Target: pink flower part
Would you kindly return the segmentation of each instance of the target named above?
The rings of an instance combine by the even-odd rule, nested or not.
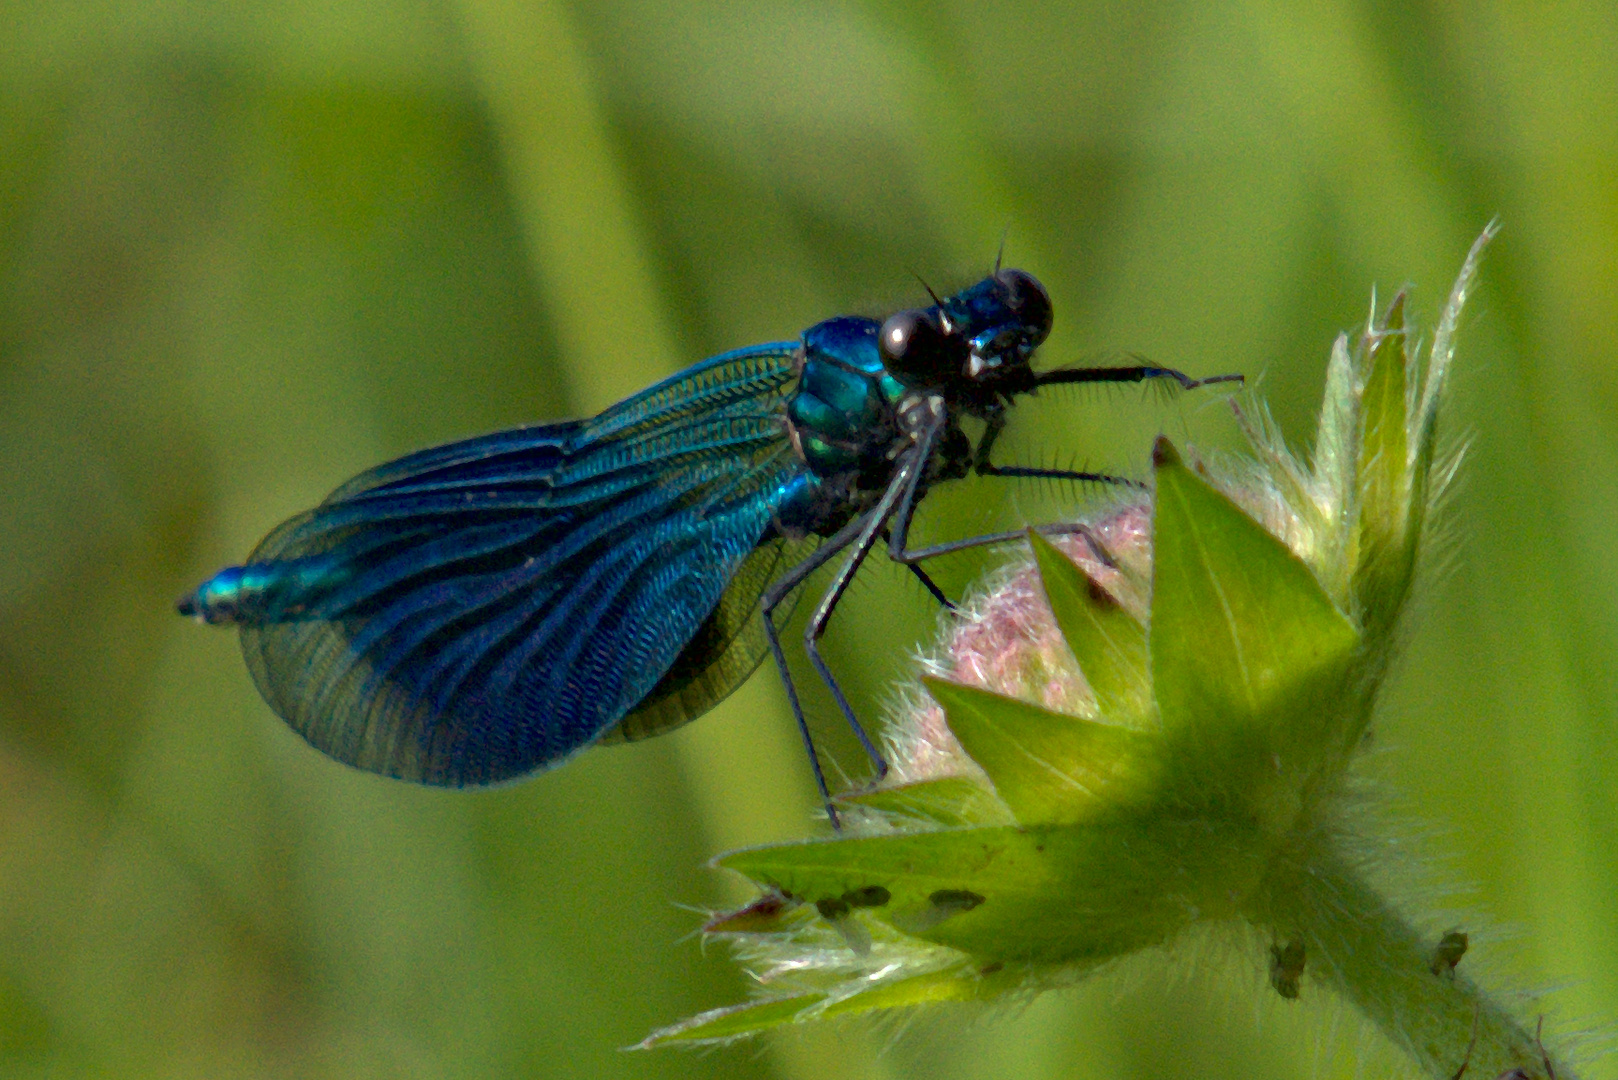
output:
[[[953,634],[946,653],[953,664],[950,675],[958,681],[1035,702],[1053,710],[1072,712],[1088,710],[1089,687],[1074,663],[1051,614],[1039,576],[1031,561],[1024,561],[978,603]],[[1128,606],[1140,609],[1125,568],[1141,572],[1149,556],[1151,516],[1148,507],[1132,505],[1092,525],[1090,531],[1117,566],[1108,566],[1083,534],[1061,534],[1052,541],[1090,577]]]
[[[1055,623],[1033,560],[1025,557],[1002,572],[991,590],[967,605],[939,657],[928,665],[933,672],[958,682],[1034,702],[1049,709],[1081,715],[1094,713],[1091,693]],[[1151,510],[1147,505],[1126,506],[1089,525],[1091,532],[1116,565],[1108,566],[1083,534],[1061,534],[1051,539],[1082,570],[1142,619],[1147,605],[1139,583],[1149,578]],[[958,773],[970,767],[936,703],[922,697],[899,728],[898,781]]]

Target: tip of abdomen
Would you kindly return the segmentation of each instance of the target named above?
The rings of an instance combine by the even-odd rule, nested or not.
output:
[[[194,591],[179,598],[174,606],[181,616],[194,618],[203,623],[217,625],[233,624],[241,620],[244,597],[252,591],[243,578],[246,567],[227,567],[203,583]]]

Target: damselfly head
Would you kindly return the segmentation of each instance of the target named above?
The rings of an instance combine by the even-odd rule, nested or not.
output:
[[[929,307],[902,311],[890,317],[882,327],[878,339],[884,365],[891,374],[912,385],[944,387],[963,379],[975,384],[995,383],[1011,372],[1025,372],[1034,349],[1046,339],[1052,324],[1052,305],[1044,288],[1032,275],[1017,269],[1001,269],[978,283]]]

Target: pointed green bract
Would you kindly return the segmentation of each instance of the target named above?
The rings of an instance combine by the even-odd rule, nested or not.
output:
[[[1312,561],[1329,595],[1346,609],[1349,604],[1353,561],[1348,555],[1358,540],[1349,524],[1357,519],[1358,505],[1359,420],[1361,404],[1346,335],[1340,334],[1334,343],[1329,362],[1313,457],[1313,486],[1319,497],[1319,549]]]
[[[994,997],[1012,987],[1020,980],[1020,973],[1007,973],[1002,969],[984,974],[972,965],[959,965],[949,970],[926,973],[908,978],[874,984],[870,989],[829,1003],[821,1011],[827,1016],[845,1015],[882,1009],[899,1008],[944,1001],[964,1001]]]
[[[1020,824],[1071,824],[1144,802],[1154,795],[1161,762],[1160,740],[1154,735],[1054,712],[1024,701],[935,678],[923,678],[924,685],[943,708],[951,731],[967,753],[987,774],[995,790]]]
[[[935,779],[891,786],[838,797],[839,804],[872,810],[896,819],[945,827],[1013,824],[1015,819],[994,792],[973,778],[949,776]]]
[[[1167,440],[1160,438],[1154,456],[1157,484],[1150,650],[1154,691],[1164,731],[1178,763],[1202,775],[1218,772],[1224,788],[1241,791],[1276,774],[1313,768],[1326,747],[1336,748],[1331,729],[1339,725],[1344,679],[1359,639],[1354,626],[1331,602],[1308,567],[1290,549],[1183,464]]]
[[[1411,481],[1409,453],[1407,359],[1403,315],[1404,293],[1396,294],[1381,322],[1368,330],[1363,347],[1368,351],[1361,407],[1362,422],[1357,487],[1360,511],[1358,564],[1355,573],[1355,593],[1367,618],[1376,622],[1397,613],[1409,583],[1415,551],[1409,531]]]
[[[1331,568],[1332,548],[1322,542],[1330,518],[1329,501],[1318,492],[1315,478],[1288,450],[1275,422],[1262,402],[1253,402],[1253,416],[1237,406],[1237,419],[1262,468],[1262,477],[1275,488],[1275,494],[1292,520],[1289,541],[1297,545],[1295,550],[1319,574],[1328,574]],[[1286,524],[1286,518],[1278,515],[1279,523]]]
[[[636,1048],[647,1049],[662,1045],[718,1043],[785,1024],[943,1002],[991,999],[1017,987],[1025,976],[1021,971],[992,967],[988,971],[969,963],[957,963],[946,969],[872,984],[838,996],[813,991],[712,1010],[653,1033]]]
[[[825,993],[806,993],[788,997],[766,999],[710,1010],[654,1032],[634,1048],[645,1049],[674,1044],[700,1044],[726,1041],[791,1022],[828,999]]]
[[[1045,592],[1054,617],[1095,698],[1099,715],[1115,723],[1143,722],[1149,714],[1150,699],[1145,627],[1043,535],[1030,531],[1030,542]]]
[[[1411,396],[1419,401],[1409,422],[1409,441],[1412,447],[1409,486],[1410,496],[1407,523],[1407,546],[1410,552],[1409,573],[1413,576],[1417,557],[1427,524],[1427,513],[1444,485],[1441,477],[1434,491],[1433,469],[1437,452],[1437,422],[1453,357],[1454,337],[1459,317],[1468,296],[1475,285],[1482,253],[1499,230],[1499,221],[1491,221],[1469,251],[1460,274],[1453,286],[1436,329],[1424,371],[1412,359],[1409,366],[1412,373],[1420,372],[1420,394]],[[1458,455],[1451,464],[1458,464]]]
[[[884,927],[988,960],[1054,963],[1105,959],[1161,940],[1197,916],[1230,909],[1233,898],[1250,892],[1262,872],[1266,841],[1245,822],[1218,822],[1141,813],[1083,826],[1029,826],[980,828],[842,839],[744,850],[722,857],[719,864],[809,903],[841,897],[852,890],[880,886],[888,893],[888,903],[856,912],[880,941]]]

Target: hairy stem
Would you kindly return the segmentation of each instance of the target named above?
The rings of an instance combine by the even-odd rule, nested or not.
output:
[[[1341,994],[1415,1059],[1429,1076],[1443,1080],[1455,1078],[1464,1063],[1466,1076],[1487,1080],[1519,1076],[1533,1080],[1572,1080],[1569,1068],[1546,1058],[1535,1031],[1524,1028],[1507,1010],[1484,994],[1462,970],[1433,973],[1436,943],[1410,925],[1328,845],[1318,845],[1296,860],[1278,860],[1266,883],[1253,898],[1253,922],[1273,932],[1279,942],[1303,942],[1307,976]]]

